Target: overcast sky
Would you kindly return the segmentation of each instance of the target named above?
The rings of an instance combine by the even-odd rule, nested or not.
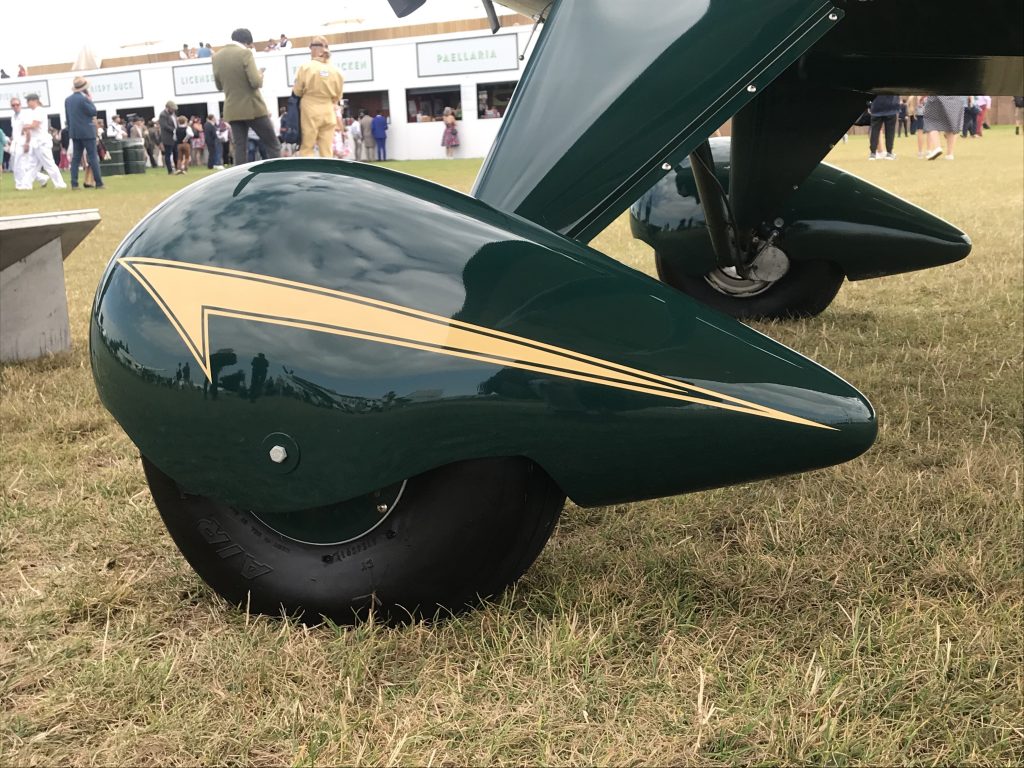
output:
[[[33,64],[73,62],[86,43],[101,59],[180,49],[185,42],[193,46],[203,40],[220,46],[229,40],[231,31],[242,24],[249,27],[257,44],[284,34],[292,36],[336,33],[368,28],[454,19],[483,18],[485,13],[479,0],[428,0],[424,7],[402,20],[395,17],[387,0],[333,0],[308,7],[300,3],[240,2],[198,2],[180,6],[146,3],[84,4],[67,0],[50,0],[17,23],[3,23],[0,33],[0,67],[14,78],[19,64],[27,66],[31,76]],[[2,3],[6,22],[11,22],[16,4]],[[499,14],[511,12],[499,7]]]

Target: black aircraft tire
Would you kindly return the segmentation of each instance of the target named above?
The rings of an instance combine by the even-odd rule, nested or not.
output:
[[[793,319],[817,316],[829,306],[841,287],[846,275],[839,266],[830,261],[792,261],[788,271],[781,279],[756,295],[747,296],[731,295],[714,287],[706,275],[696,276],[687,274],[673,264],[677,261],[656,253],[656,264],[660,280],[706,305],[738,319]]]
[[[307,623],[318,623],[323,616],[337,623],[351,623],[372,614],[389,624],[449,614],[475,606],[480,599],[497,595],[522,575],[539,554],[554,529],[566,495],[538,465],[522,457],[480,459],[448,465],[409,479],[398,504],[379,527],[345,544],[303,544],[281,535],[250,513],[202,496],[183,493],[176,482],[143,457],[144,469],[155,503],[175,543],[195,571],[223,598],[254,613],[299,615]]]

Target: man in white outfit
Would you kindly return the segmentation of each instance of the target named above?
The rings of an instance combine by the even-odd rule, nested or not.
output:
[[[361,126],[357,118],[348,126],[353,145],[353,150],[352,159],[357,161],[363,159],[363,146]]]
[[[28,109],[22,111],[22,126],[25,136],[22,145],[27,153],[31,171],[26,170],[26,178],[31,179],[38,175],[40,169],[46,173],[59,190],[67,187],[52,156],[52,139],[48,130],[48,119],[40,104],[39,96],[34,93],[26,94]],[[27,188],[31,190],[31,180]]]
[[[26,144],[24,130],[24,117],[26,113],[22,111],[20,98],[16,96],[10,99],[10,106],[13,112],[11,138],[9,150],[11,170],[14,174],[15,190],[31,190],[34,181],[38,180],[44,186],[50,180],[47,176],[39,171],[38,167],[31,161],[29,153],[25,150]]]
[[[112,119],[108,131],[108,137],[118,140],[125,140],[128,136],[127,131],[124,124],[123,119],[120,115],[115,115]]]

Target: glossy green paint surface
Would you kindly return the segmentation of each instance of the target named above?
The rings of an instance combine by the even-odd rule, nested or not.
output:
[[[596,504],[666,495],[833,464],[857,456],[871,445],[877,428],[870,404],[850,385],[804,357],[585,246],[445,188],[384,169],[347,162],[291,159],[265,162],[224,172],[194,184],[166,201],[129,234],[108,266],[97,292],[91,323],[91,364],[101,399],[143,453],[188,491],[268,513],[318,508],[372,492],[436,466],[471,457],[523,455],[537,461],[578,504]],[[501,363],[474,360],[247,319],[211,317],[208,330],[219,376],[216,392],[161,308],[117,258],[144,257],[232,270],[348,293],[475,325],[664,376],[835,428],[823,429],[723,409],[713,402],[685,402]],[[296,449],[282,469],[267,459],[268,435],[286,435]],[[261,353],[268,362],[265,384],[250,392],[255,360]],[[188,383],[175,377],[179,365],[191,366]]]
[[[663,174],[662,165],[680,160],[839,22],[843,13],[823,0],[652,0],[639,4],[612,0],[560,0],[554,6],[522,78],[498,136],[476,182],[473,194],[496,208],[511,212],[584,242],[602,230]]]
[[[942,265],[964,259],[970,252],[971,240],[960,230],[940,218],[864,180],[830,165],[820,164],[778,212],[784,223],[776,243],[794,260],[827,260],[839,264],[851,280],[867,279]],[[688,159],[640,198],[630,209],[632,232],[664,256],[677,261],[687,274],[704,275],[716,265]],[[712,139],[717,178],[728,190],[729,178],[729,139]]]

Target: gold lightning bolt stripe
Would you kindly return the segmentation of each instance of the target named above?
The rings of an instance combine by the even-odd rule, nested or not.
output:
[[[527,370],[813,427],[834,428],[718,392],[537,341],[383,301],[303,283],[229,269],[197,265],[145,257],[118,258],[118,263],[144,287],[169,319],[208,378],[212,378],[210,358],[209,320],[217,316],[322,332]]]

